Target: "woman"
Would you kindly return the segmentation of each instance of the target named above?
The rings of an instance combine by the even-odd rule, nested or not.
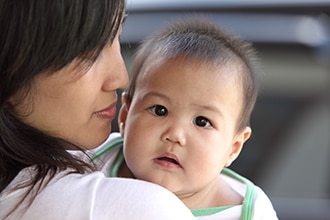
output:
[[[0,0],[0,164],[0,219],[156,219],[193,219],[192,215],[174,195],[155,185],[144,182],[114,178],[107,178],[100,172],[95,172],[103,166],[90,163],[89,152],[106,140],[110,132],[110,123],[116,112],[116,89],[124,87],[128,80],[126,70],[120,52],[119,36],[123,19],[125,6],[124,0],[78,0],[74,1],[60,0],[53,1],[49,0]]]

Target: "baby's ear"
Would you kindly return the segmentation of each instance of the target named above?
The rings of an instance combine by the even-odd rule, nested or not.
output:
[[[244,144],[249,138],[252,132],[251,128],[247,126],[246,127],[236,134],[236,135],[233,140],[232,149],[231,153],[229,155],[226,163],[225,164],[226,167],[230,166],[233,161],[238,157],[242,149]]]
[[[129,107],[127,103],[127,93],[124,92],[123,91],[121,100],[122,104],[119,111],[118,119],[118,123],[120,131],[122,137],[124,137],[124,130],[128,112],[128,109]]]

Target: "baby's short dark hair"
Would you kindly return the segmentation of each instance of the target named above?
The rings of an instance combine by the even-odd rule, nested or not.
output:
[[[214,66],[221,65],[233,65],[238,71],[241,74],[237,76],[242,85],[243,101],[241,115],[238,124],[238,130],[250,125],[250,119],[258,94],[259,83],[258,82],[258,68],[255,50],[251,44],[241,39],[236,36],[225,31],[211,21],[207,19],[199,17],[187,18],[189,19],[175,21],[146,39],[140,46],[138,50],[133,64],[130,82],[127,89],[127,102],[130,103],[134,94],[137,78],[140,72],[145,71],[145,69],[158,64],[166,60],[180,57],[197,60],[202,63],[206,63]]]

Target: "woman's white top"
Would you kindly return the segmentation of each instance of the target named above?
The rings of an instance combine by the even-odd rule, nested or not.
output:
[[[34,174],[34,167],[30,167],[21,171],[5,190],[0,193],[0,219],[41,220],[83,220],[87,219],[94,220],[104,219],[121,220],[143,219],[148,220],[191,219],[195,219],[191,213],[175,195],[161,187],[154,184],[132,179],[111,178],[107,177],[101,172],[96,172],[88,174],[71,174],[67,175],[71,170],[67,170],[57,173],[53,179],[37,195],[30,206],[28,202],[33,192],[29,193],[22,203],[15,207],[23,198],[27,191],[27,188],[13,189],[31,178]],[[113,137],[111,134],[108,140],[96,150],[100,149],[110,141]],[[69,152],[77,156],[85,156],[80,152]],[[5,218],[9,211],[14,210],[8,218]]]

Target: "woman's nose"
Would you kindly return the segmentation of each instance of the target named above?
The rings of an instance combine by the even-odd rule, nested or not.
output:
[[[128,75],[124,60],[123,59],[123,58],[120,54],[120,64],[118,68],[118,88],[123,88],[121,89],[125,88],[128,83]]]
[[[113,91],[113,90],[125,88],[128,82],[128,76],[127,71],[124,60],[121,54],[120,50],[120,46],[118,42],[114,42],[114,43],[111,47],[106,49],[105,53],[107,53],[106,60],[105,60],[107,68],[105,70],[106,78],[103,84],[102,89],[106,91]]]
[[[112,76],[107,78],[105,82],[103,84],[102,89],[105,91],[113,91],[119,89],[124,89],[128,82],[128,77],[126,69],[122,69],[124,70],[118,71],[116,72],[116,76]]]

